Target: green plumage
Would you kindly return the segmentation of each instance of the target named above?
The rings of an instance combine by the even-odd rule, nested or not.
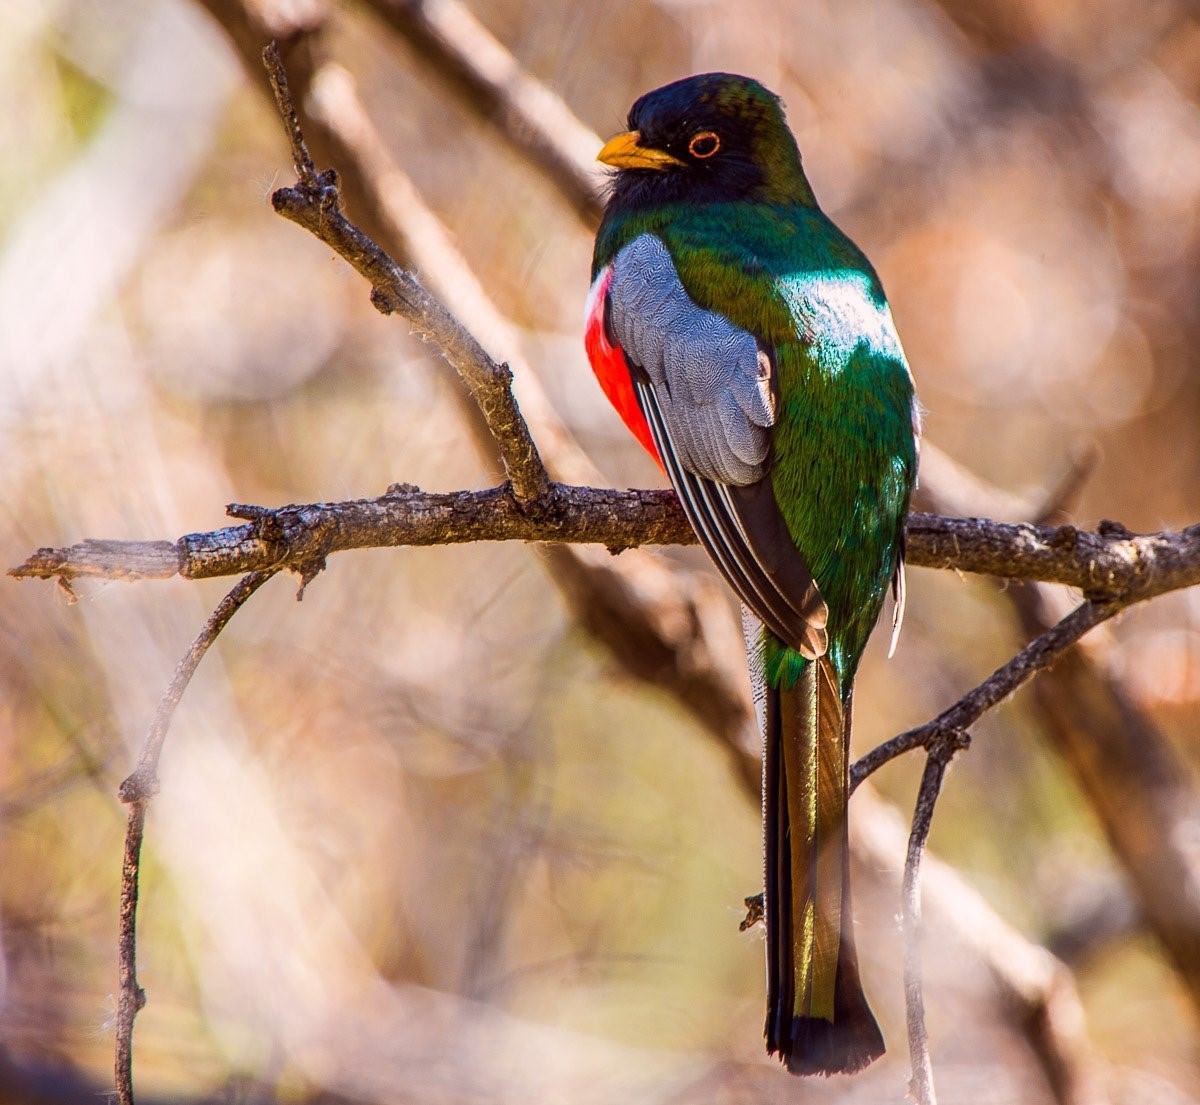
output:
[[[904,520],[917,469],[914,387],[878,277],[864,255],[818,208],[777,98],[754,81],[725,74],[705,74],[648,93],[630,112],[632,139],[614,140],[612,164],[631,169],[619,174],[595,246],[593,278],[629,243],[645,233],[662,240],[689,299],[751,333],[771,362],[775,406],[766,477],[776,510],[826,604],[827,651],[812,661],[765,629],[755,648],[767,688],[764,715],[764,800],[768,966],[767,1044],[793,1072],[826,1074],[858,1070],[880,1054],[884,1045],[859,983],[850,910],[846,808],[852,684],[863,650],[902,560]],[[761,531],[741,535],[776,549],[783,530],[760,519]],[[635,150],[662,151],[649,161]],[[704,135],[699,155],[690,143]]]
[[[667,245],[683,285],[697,305],[722,314],[773,349],[781,407],[773,438],[771,477],[775,495],[793,539],[802,552],[829,608],[830,655],[844,692],[848,689],[898,563],[902,524],[916,472],[912,382],[878,278],[861,251],[814,205],[797,202],[785,206],[736,201],[696,207],[683,202],[607,221],[596,244],[596,271],[639,233],[653,232]],[[768,641],[766,660],[771,684],[789,687],[799,678],[806,661],[797,653]]]

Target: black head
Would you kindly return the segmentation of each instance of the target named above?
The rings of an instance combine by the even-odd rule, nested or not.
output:
[[[744,199],[778,203],[814,203],[812,193],[802,169],[796,142],[787,124],[780,99],[755,80],[731,74],[711,73],[685,78],[649,92],[636,101],[628,116],[629,131],[610,140],[599,153],[599,160],[615,168],[612,202],[623,208],[681,201],[704,203]]]

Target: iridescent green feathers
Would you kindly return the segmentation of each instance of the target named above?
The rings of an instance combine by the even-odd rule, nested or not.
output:
[[[628,366],[642,407],[657,425],[655,442],[703,545],[752,610],[773,583],[775,600],[757,604],[759,618],[773,628],[749,642],[763,674],[765,870],[768,978],[767,1044],[794,1073],[827,1074],[858,1070],[883,1052],[883,1042],[860,986],[850,909],[846,805],[852,682],[866,643],[902,559],[903,523],[917,469],[913,385],[879,280],[861,251],[818,209],[778,99],[755,81],[726,74],[707,74],[666,86],[642,97],[629,113],[630,133],[614,138],[601,156],[619,168],[596,244],[592,274],[598,288],[663,279],[650,271],[614,276],[623,248],[646,234],[663,244],[671,273],[693,305],[745,331],[770,369],[771,420],[756,423],[769,432],[769,449],[749,485],[726,488],[712,472],[688,470],[689,449],[672,442],[671,417],[655,419],[672,388],[671,374],[648,370],[633,357]],[[799,579],[819,590],[820,617],[808,617],[806,638],[771,616]],[[618,320],[629,353],[660,348],[663,312]],[[701,412],[677,437],[699,434],[706,423]],[[775,570],[792,557],[792,575]]]
[[[656,234],[668,248],[684,288],[699,307],[718,312],[753,335],[772,352],[780,410],[773,437],[771,475],[775,496],[796,545],[802,550],[829,609],[830,654],[843,687],[847,689],[898,563],[901,527],[916,469],[912,383],[879,281],[863,254],[815,206],[769,206],[758,202],[728,201],[699,206],[683,203],[632,211],[606,220],[597,243],[596,258],[601,268],[622,246],[644,232]],[[772,682],[795,683],[804,667],[798,652],[768,648],[766,663]]]

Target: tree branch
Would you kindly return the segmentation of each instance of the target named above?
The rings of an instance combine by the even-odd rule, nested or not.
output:
[[[516,499],[523,502],[544,495],[550,483],[536,445],[511,392],[512,375],[507,365],[493,361],[471,333],[407,271],[343,215],[335,170],[316,172],[304,142],[288,88],[287,77],[277,46],[271,43],[262,53],[280,113],[286,124],[300,180],[296,186],[276,190],[271,202],[278,213],[308,230],[342,256],[372,284],[371,302],[384,314],[400,313],[423,339],[432,342],[467,385],[495,439]]]
[[[902,919],[905,936],[904,979],[907,1028],[912,1069],[909,1091],[918,1105],[937,1105],[925,1018],[920,948],[922,906],[920,888],[920,867],[931,826],[935,806],[944,779],[946,768],[956,748],[950,743],[942,743],[929,751],[919,789],[907,848],[902,885]]]
[[[183,695],[205,653],[241,606],[275,573],[275,568],[248,574],[237,583],[214,610],[180,662],[159,703],[142,748],[136,768],[121,784],[118,795],[128,808],[120,893],[118,953],[118,999],[116,1023],[115,1082],[119,1105],[135,1105],[132,1072],[132,1036],[135,1018],[147,999],[138,982],[136,968],[136,926],[141,854],[147,806],[158,789],[157,769],[168,728]]]
[[[890,760],[912,749],[925,746],[931,753],[939,746],[965,747],[966,731],[988,710],[1008,696],[1036,673],[1051,663],[1090,629],[1119,612],[1129,602],[1114,600],[1106,602],[1085,602],[1051,629],[1036,638],[984,681],[931,721],[893,737],[859,759],[851,768],[851,790]]]
[[[851,790],[891,759],[918,746],[927,748],[927,756],[913,817],[906,857],[902,894],[905,955],[904,978],[907,1026],[912,1067],[910,1093],[919,1105],[936,1105],[937,1100],[925,1022],[920,951],[921,927],[920,866],[947,767],[955,754],[969,746],[969,728],[985,712],[1072,646],[1087,631],[1124,608],[1118,600],[1105,603],[1087,601],[1028,645],[1015,657],[932,721],[884,742],[851,767]]]
[[[379,498],[267,508],[231,504],[230,515],[252,519],[248,524],[186,535],[173,542],[88,540],[64,548],[41,548],[8,573],[19,578],[73,578],[89,576],[121,580],[168,578],[178,574],[191,579],[237,574],[273,566],[297,569],[346,549],[514,540],[538,542],[601,544],[614,551],[645,545],[695,543],[695,539],[671,491],[598,489],[551,483],[542,495],[520,504],[506,486],[477,491],[423,492],[409,485],[395,485]],[[1200,583],[1200,524],[1178,532],[1132,535],[1109,524],[1096,531],[913,513],[906,525],[906,554],[909,565],[1070,585],[1103,602],[1111,599],[1123,606]],[[910,748],[922,743],[915,730],[894,739]]]

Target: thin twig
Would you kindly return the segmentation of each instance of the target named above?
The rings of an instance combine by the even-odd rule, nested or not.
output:
[[[921,957],[921,919],[920,868],[947,766],[955,754],[969,745],[969,727],[989,709],[1046,666],[1090,629],[1121,609],[1120,603],[1084,603],[1051,629],[1026,646],[1020,653],[934,720],[882,744],[854,764],[851,770],[851,789],[892,758],[916,747],[927,747],[927,756],[914,812],[906,855],[902,894],[902,913],[905,938],[904,975],[907,1029],[912,1071],[909,1094],[920,1105],[936,1105],[937,1099],[925,1019]]]
[[[910,1095],[921,1105],[937,1105],[925,1018],[921,964],[922,908],[920,890],[921,862],[930,831],[934,809],[944,778],[947,765],[957,749],[966,745],[964,740],[956,743],[942,742],[929,750],[918,794],[906,854],[902,893],[902,913],[905,938],[904,979],[907,1027],[912,1068]]]
[[[523,502],[547,496],[551,481],[512,391],[512,373],[506,364],[495,362],[462,323],[409,272],[343,214],[337,176],[333,170],[316,171],[311,162],[288,90],[286,72],[277,49],[265,48],[263,61],[301,173],[298,185],[279,189],[271,196],[275,211],[313,233],[354,266],[372,285],[371,301],[382,314],[400,313],[424,339],[431,341],[464,381],[480,409],[495,440],[516,499]]]
[[[989,709],[1046,666],[1093,627],[1122,609],[1120,604],[1085,602],[1050,630],[1038,637],[1006,664],[934,720],[882,744],[853,765],[851,772],[851,790],[872,772],[901,753],[923,745],[928,751],[909,836],[903,880],[902,911],[905,940],[904,977],[907,1028],[912,1070],[909,1095],[920,1105],[936,1105],[937,1099],[925,1019],[921,962],[921,918],[920,865],[947,767],[954,755],[969,744],[968,728]]]
[[[989,709],[1001,701],[1072,645],[1090,629],[1118,613],[1127,604],[1116,600],[1107,602],[1084,602],[1051,629],[1037,637],[1008,662],[930,722],[906,731],[881,744],[855,762],[851,769],[851,790],[890,760],[917,747],[933,748],[937,744],[948,740],[954,742]]]
[[[177,666],[171,681],[162,695],[141,750],[135,771],[120,785],[119,796],[128,807],[120,893],[118,957],[118,1001],[116,1023],[115,1082],[119,1105],[134,1105],[132,1066],[132,1036],[135,1018],[146,1002],[145,992],[138,983],[136,968],[136,926],[141,854],[147,806],[159,787],[157,771],[163,744],[176,709],[203,656],[240,607],[278,569],[269,569],[248,574],[240,580],[217,606]]]
[[[136,915],[139,891],[140,855],[144,831],[146,802],[140,801],[129,805],[123,852],[119,914],[118,955],[118,989],[114,1070],[116,1094],[121,1105],[134,1105],[132,1066],[132,1036],[135,1018],[146,1002],[146,994],[138,982],[136,971]]]
[[[287,131],[292,153],[293,166],[302,184],[310,189],[318,189],[320,185],[315,165],[306,144],[290,91],[287,74],[276,42],[272,41],[263,51],[262,56],[276,105]]]

